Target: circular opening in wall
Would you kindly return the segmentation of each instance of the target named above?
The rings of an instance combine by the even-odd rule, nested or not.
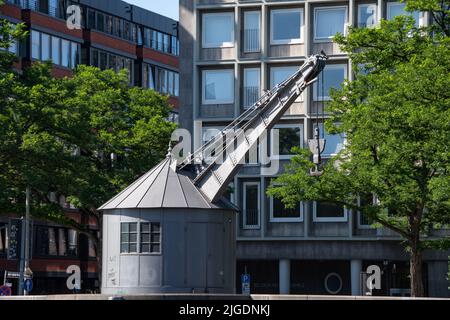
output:
[[[342,289],[342,283],[343,285],[342,279],[340,275],[336,273],[330,273],[325,277],[324,284],[325,288],[328,293],[334,295],[339,293]]]

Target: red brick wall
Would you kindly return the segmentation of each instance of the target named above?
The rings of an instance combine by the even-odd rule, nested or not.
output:
[[[78,38],[82,41],[83,35],[83,31],[75,29],[71,31],[67,26],[65,21],[58,19],[36,12],[28,10],[23,10],[22,18],[27,24],[32,26],[37,25],[43,27]]]
[[[2,14],[16,19],[21,19],[21,10],[20,8],[9,4],[4,4],[6,5],[1,6],[0,11]]]
[[[160,62],[178,69],[179,67],[179,61],[178,57],[173,56],[162,53],[149,48],[143,47],[138,47],[137,50],[137,54],[139,58],[146,59],[154,60]]]
[[[136,57],[136,46],[132,43],[115,37],[111,37],[105,34],[91,30],[84,30],[84,37],[85,41],[90,41],[91,43],[95,43],[111,48],[128,53]]]

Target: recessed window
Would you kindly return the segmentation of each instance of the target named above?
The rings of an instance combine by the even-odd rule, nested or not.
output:
[[[221,148],[221,140],[217,139],[216,139],[206,147],[203,151],[203,158],[206,163],[210,163],[214,160],[216,155],[220,152]],[[202,145],[204,145],[212,140],[217,137],[224,128],[225,127],[203,127],[202,130]]]
[[[270,222],[303,222],[303,203],[299,202],[294,208],[286,208],[282,200],[277,198],[271,197],[270,200]]]
[[[345,34],[345,26],[347,19],[347,7],[327,7],[323,8],[314,8],[314,40],[320,42],[330,42],[334,36],[338,33]]]
[[[294,44],[302,42],[302,38],[303,10],[298,8],[294,9],[289,9],[271,10],[271,31],[270,42],[275,45],[280,44]]]
[[[202,87],[203,104],[229,104],[234,103],[234,70],[204,70],[203,73],[203,89]]]
[[[279,84],[280,84],[289,78],[296,72],[298,71],[299,67],[297,66],[286,66],[282,67],[272,67],[270,70],[270,88],[272,89]],[[297,98],[296,102],[302,102],[303,100],[303,93]]]
[[[234,46],[234,13],[209,13],[207,14],[203,14],[202,35],[202,44],[203,48],[211,48],[230,47]]]
[[[271,132],[271,152],[272,158],[279,159],[289,159],[293,156],[292,149],[294,147],[303,147],[303,125],[277,125]],[[278,145],[278,153],[277,150],[277,143]]]
[[[358,27],[362,28],[365,27],[370,27],[374,26],[377,22],[377,5],[375,4],[360,4],[358,7]]]
[[[244,71],[244,86],[243,90],[244,108],[248,108],[258,101],[260,96],[260,68],[245,68]]]
[[[341,85],[347,77],[347,65],[343,64],[336,64],[334,65],[326,65],[321,75],[318,76],[318,81],[314,83],[313,97],[314,101],[327,100],[331,100],[330,93],[331,88],[337,89],[341,88]]]
[[[313,220],[316,222],[343,222],[347,221],[347,211],[345,207],[334,203],[326,202],[313,202]]]
[[[260,11],[248,11],[244,13],[244,52],[260,52]]]
[[[70,42],[66,40],[62,40],[62,44],[61,46],[62,50],[62,55],[61,62],[62,66],[67,67],[69,67],[70,63]]]
[[[243,220],[244,218],[243,225],[244,229],[260,229],[260,184],[257,182],[246,182],[243,184],[244,192],[243,199],[244,199],[243,203],[244,211]]]
[[[326,140],[326,144],[322,157],[326,158],[331,157],[336,155],[344,148],[345,144],[345,135],[344,133],[334,134],[329,134],[326,129],[327,128],[324,129],[323,123],[320,123],[319,126],[321,132],[324,132],[324,139]]]
[[[410,12],[406,11],[406,3],[404,2],[388,2],[387,5],[387,20],[393,20],[396,16],[405,15],[413,16],[415,20],[415,25],[418,27],[420,24],[420,12],[418,11]]]
[[[358,227],[361,229],[371,229],[374,222],[371,218],[359,211],[358,214]],[[377,203],[377,199],[375,195],[373,194],[364,194],[366,195],[361,195],[358,197],[358,201],[360,206],[371,206],[376,204]]]
[[[6,224],[1,223],[0,226],[0,255],[3,255],[7,253],[7,231],[8,225]]]

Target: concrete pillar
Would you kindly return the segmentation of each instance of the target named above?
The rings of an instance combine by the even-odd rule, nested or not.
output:
[[[351,260],[351,293],[354,297],[355,296],[363,294],[361,292],[360,275],[362,271],[362,260]]]
[[[289,294],[290,292],[290,260],[288,259],[280,259],[279,264],[279,293],[282,294]]]

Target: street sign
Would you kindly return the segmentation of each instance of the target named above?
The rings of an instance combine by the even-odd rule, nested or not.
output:
[[[242,274],[241,277],[242,290],[242,294],[246,295],[250,295],[250,275],[248,274]]]
[[[9,223],[8,242],[8,250],[7,259],[10,260],[18,260],[20,251],[21,228],[21,220],[19,219],[11,219]]]
[[[26,279],[24,283],[24,287],[27,292],[31,292],[33,288],[33,280],[31,279]]]
[[[7,278],[12,279],[16,279],[20,278],[20,273],[18,272],[7,271],[6,279]],[[33,277],[32,275],[28,275],[24,274],[24,278],[27,279],[32,279]]]
[[[12,295],[12,291],[10,287],[5,285],[4,286],[0,286],[0,296],[10,296]]]

